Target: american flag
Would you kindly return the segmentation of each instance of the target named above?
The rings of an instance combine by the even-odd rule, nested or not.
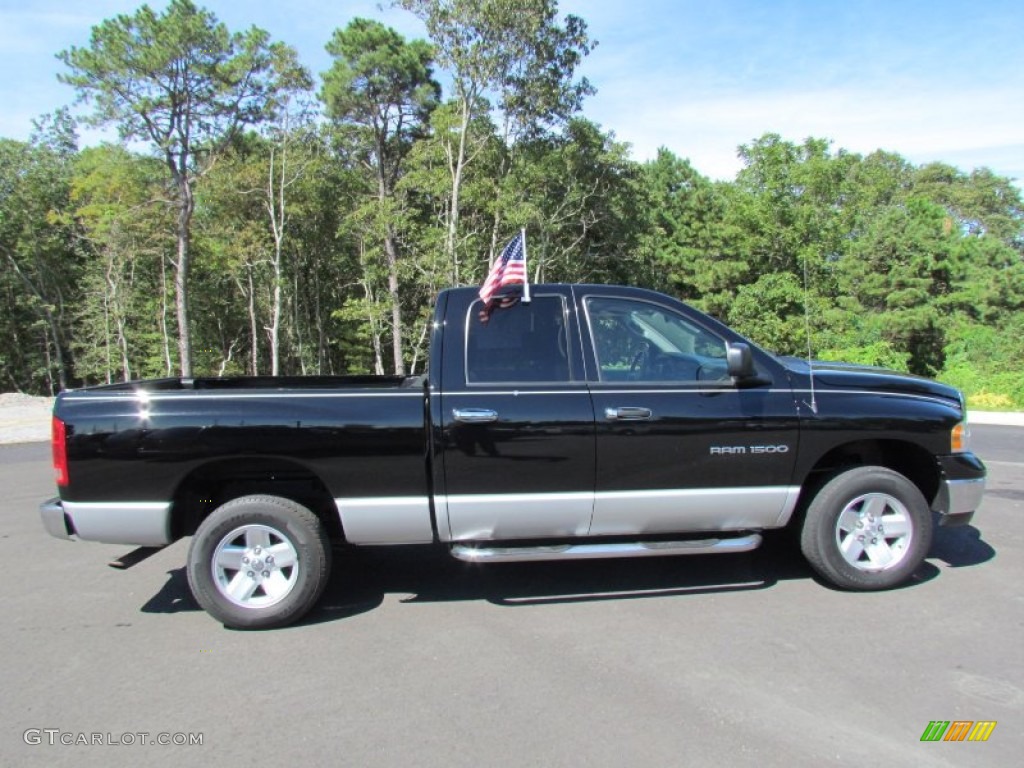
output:
[[[504,287],[512,285],[523,285],[523,301],[529,301],[529,293],[526,266],[526,253],[525,230],[521,230],[504,248],[499,258],[495,261],[487,278],[479,292],[479,297],[486,307],[490,306],[492,300]]]

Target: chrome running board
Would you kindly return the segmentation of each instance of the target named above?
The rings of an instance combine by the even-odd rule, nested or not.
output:
[[[680,541],[664,541],[566,544],[512,547],[489,547],[476,545],[456,544],[451,549],[452,556],[466,562],[518,562],[552,560],[569,560],[626,557],[636,557],[743,552],[753,550],[761,544],[762,537],[756,533],[743,536]]]

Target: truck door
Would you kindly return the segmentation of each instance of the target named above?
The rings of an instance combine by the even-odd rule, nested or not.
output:
[[[593,507],[595,438],[594,412],[583,372],[582,353],[569,288],[536,288],[531,302],[496,308],[487,315],[479,301],[471,301],[461,293],[462,303],[452,300],[445,323],[439,445],[446,492],[434,498],[441,540],[502,540],[581,536],[588,532]]]
[[[792,481],[798,438],[796,407],[786,379],[767,356],[757,354],[760,382],[750,386],[736,386],[727,375],[725,331],[699,313],[666,299],[595,293],[581,297],[585,315],[584,334],[597,427],[597,470],[592,535],[642,535],[684,531],[757,529],[783,526],[795,506],[798,490]]]

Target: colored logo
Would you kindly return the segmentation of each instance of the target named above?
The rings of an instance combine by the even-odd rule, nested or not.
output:
[[[997,725],[997,721],[930,721],[919,741],[987,741]]]

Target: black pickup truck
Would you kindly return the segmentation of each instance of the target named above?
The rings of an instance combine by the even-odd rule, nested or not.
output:
[[[331,558],[353,546],[435,544],[463,561],[494,562],[750,551],[759,545],[762,531],[793,526],[809,564],[827,581],[844,589],[882,590],[907,580],[930,549],[934,524],[967,523],[983,496],[986,468],[968,449],[964,402],[958,391],[941,383],[878,369],[780,358],[767,353],[717,321],[672,298],[637,288],[590,285],[537,285],[530,301],[484,313],[474,288],[442,291],[435,309],[428,374],[409,377],[211,378],[153,380],[67,391],[58,396],[53,417],[53,454],[60,496],[40,506],[44,525],[53,536],[155,547],[192,535],[187,566],[188,583],[199,604],[228,627],[278,627],[296,620],[314,605],[328,580]]]

